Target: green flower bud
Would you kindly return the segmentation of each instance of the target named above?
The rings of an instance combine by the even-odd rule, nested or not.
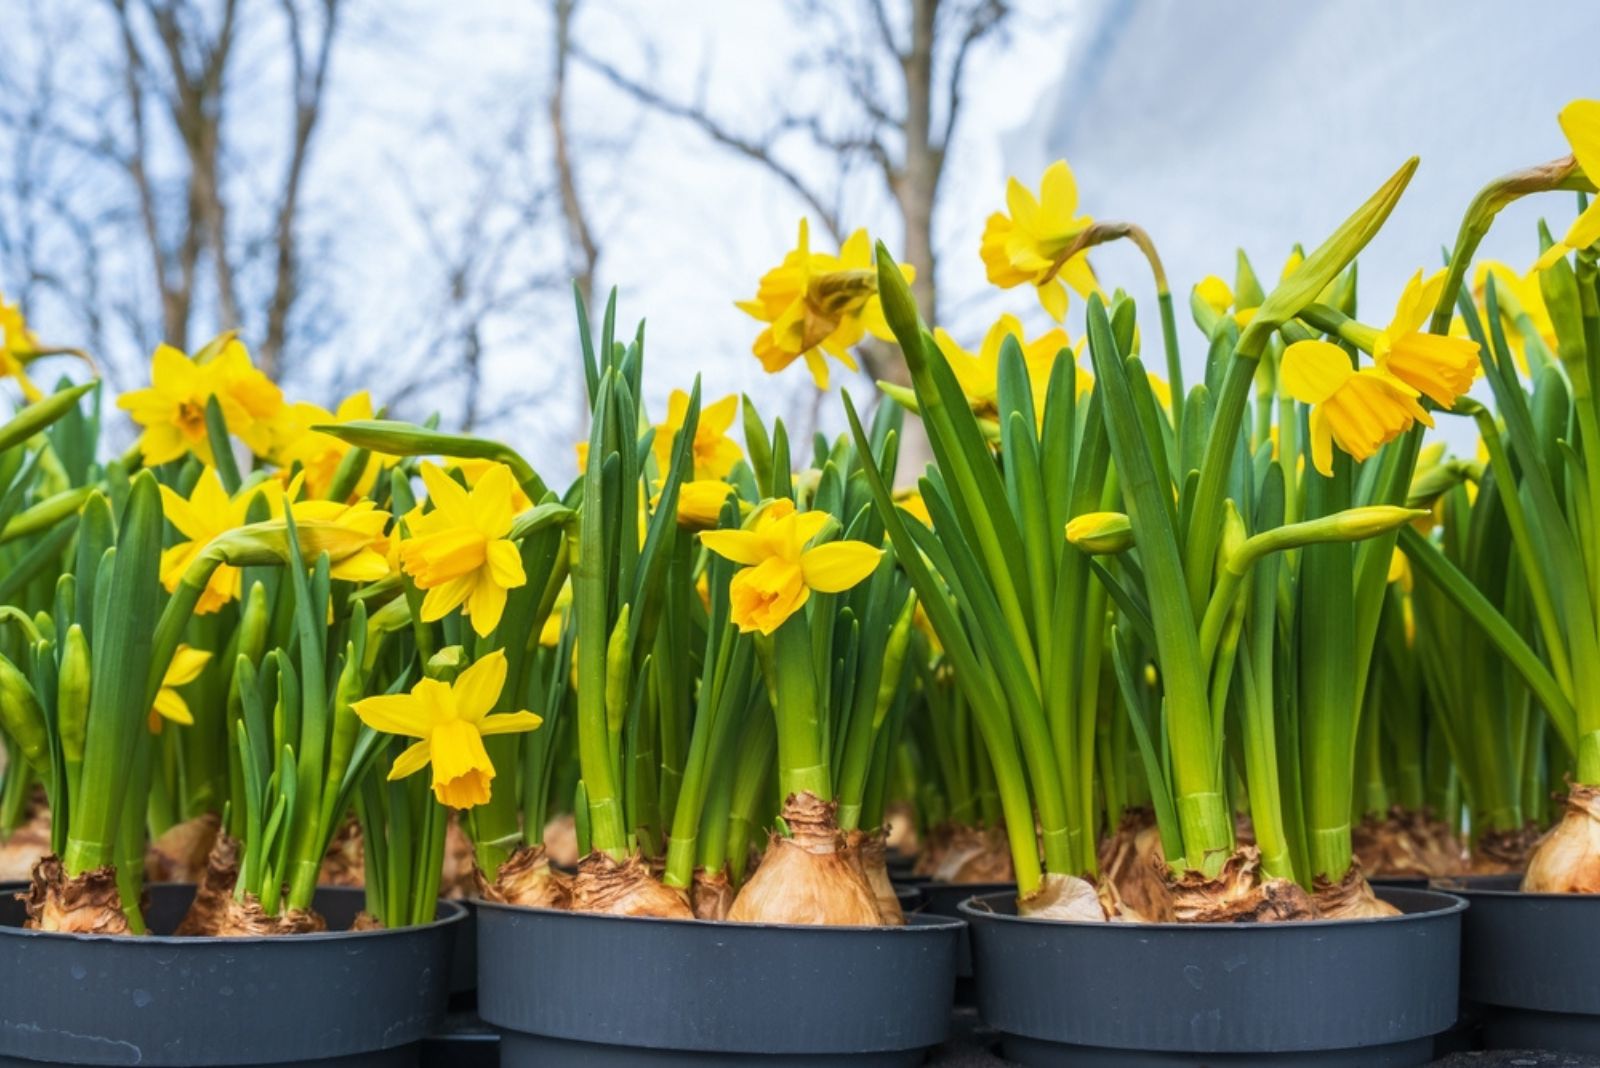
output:
[[[68,629],[63,642],[58,684],[57,705],[57,721],[64,758],[69,763],[81,763],[86,739],[90,692],[91,670],[90,650],[81,625],[75,624]]]
[[[25,675],[6,656],[0,655],[0,724],[15,742],[30,765],[39,772],[49,772],[49,743],[42,710],[34,690]]]
[[[1075,517],[1066,524],[1065,533],[1068,542],[1081,551],[1093,555],[1109,555],[1123,552],[1134,546],[1134,535],[1129,518],[1126,514],[1118,512],[1092,512]]]
[[[1360,252],[1383,225],[1408,184],[1419,162],[1417,157],[1412,157],[1269,294],[1241,336],[1240,349],[1248,353],[1258,353],[1272,331],[1296,316],[1321,293]]]

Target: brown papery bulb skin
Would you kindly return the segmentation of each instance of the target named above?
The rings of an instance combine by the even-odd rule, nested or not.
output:
[[[901,927],[905,922],[904,913],[888,873],[886,855],[886,836],[883,830],[871,833],[856,830],[845,833],[846,849],[878,903],[881,923]]]
[[[203,877],[210,852],[220,832],[220,819],[215,813],[207,813],[201,816],[175,824],[147,846],[145,861],[145,877],[148,882],[165,883],[173,882],[198,883]]]
[[[1264,879],[1259,878],[1260,856],[1254,845],[1238,847],[1227,859],[1217,876],[1209,877],[1192,869],[1169,878],[1174,920],[1183,923],[1267,923],[1316,919],[1319,915],[1310,895],[1299,885],[1288,879]]]
[[[935,880],[953,884],[1008,882],[1015,879],[1008,843],[1003,833],[995,829],[962,826],[951,828],[939,862],[932,875]]]
[[[1600,787],[1577,784],[1570,788],[1562,818],[1535,846],[1522,885],[1524,893],[1600,894]]]
[[[365,885],[364,859],[364,842],[359,822],[352,817],[339,826],[325,854],[318,874],[318,886],[361,887]]]
[[[476,853],[472,843],[462,826],[458,812],[452,812],[447,827],[439,897],[455,900],[471,896],[476,886]]]
[[[238,878],[239,870],[239,842],[224,833],[218,833],[207,858],[204,872],[201,876],[195,897],[175,933],[182,936],[202,936],[215,934],[221,925]]]
[[[715,921],[725,920],[732,905],[735,893],[726,868],[711,873],[700,867],[694,871],[691,892],[692,908],[696,919]]]
[[[552,863],[561,868],[572,869],[579,863],[576,823],[572,813],[563,813],[550,818],[543,830],[542,839]]]
[[[1395,877],[1428,878],[1453,876],[1461,873],[1465,865],[1465,850],[1449,826],[1425,813],[1394,806],[1383,816],[1369,816],[1353,829],[1354,853],[1363,871],[1375,877]]]
[[[1515,830],[1485,830],[1472,846],[1468,868],[1469,874],[1482,875],[1521,874],[1527,870],[1533,850],[1542,837],[1540,829],[1531,823]]]
[[[945,823],[932,827],[921,844],[912,868],[912,875],[918,878],[934,878],[943,862],[955,829],[951,824]]]
[[[694,919],[691,907],[683,894],[662,884],[638,855],[633,855],[620,862],[603,853],[593,852],[579,862],[577,874],[571,882],[570,911],[625,916]]]
[[[1018,898],[1018,914],[1029,918],[1079,922],[1103,922],[1108,918],[1096,885],[1083,878],[1056,873],[1045,873],[1040,886],[1029,895]]]
[[[920,846],[914,806],[904,801],[897,801],[887,804],[885,814],[887,846],[888,850],[900,857],[915,857],[919,852]]]
[[[836,806],[807,792],[787,797],[781,814],[791,833],[789,837],[773,835],[758,870],[744,883],[727,917],[734,922],[842,926],[880,926],[882,921],[876,897],[848,855],[836,820]]]
[[[1165,862],[1158,829],[1152,811],[1143,808],[1125,810],[1116,830],[1101,843],[1097,858],[1103,882],[1110,882],[1119,908],[1115,914],[1148,922],[1169,922],[1173,919],[1171,897],[1167,887]]]
[[[34,868],[38,861],[51,853],[50,843],[51,823],[49,809],[42,804],[33,806],[27,819],[13,830],[0,844],[0,882],[18,882],[30,880]]]
[[[16,896],[24,902],[28,918],[25,926],[31,929],[79,934],[128,935],[129,929],[116,883],[115,868],[110,866],[95,869],[69,879],[60,860],[53,852],[40,859],[34,866],[29,889]]]
[[[1320,876],[1314,878],[1312,899],[1322,919],[1358,919],[1400,915],[1400,909],[1377,898],[1361,869],[1360,862],[1355,862],[1337,884]]]
[[[544,845],[522,846],[500,867],[493,885],[488,885],[473,862],[472,870],[478,886],[478,895],[485,900],[528,907],[566,909],[570,902],[570,880],[551,866]]]
[[[230,896],[220,921],[212,934],[221,937],[279,937],[322,932],[327,930],[327,923],[315,910],[285,909],[274,915],[269,915],[256,895],[247,892],[242,900]]]

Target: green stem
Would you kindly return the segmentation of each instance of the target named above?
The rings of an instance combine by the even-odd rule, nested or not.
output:
[[[779,787],[782,796],[787,797],[807,792],[824,801],[832,800],[833,794],[828,755],[824,747],[818,695],[812,656],[811,637],[805,613],[799,611],[779,626],[773,640],[776,676]]]

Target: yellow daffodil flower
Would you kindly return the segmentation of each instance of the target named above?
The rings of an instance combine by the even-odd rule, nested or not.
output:
[[[177,689],[196,680],[210,660],[212,655],[209,651],[194,649],[186,644],[180,644],[174,652],[173,658],[166,671],[147,720],[148,730],[159,735],[164,719],[185,726],[193,725],[194,721],[190,707]]]
[[[1146,376],[1151,391],[1158,405],[1165,411],[1170,412],[1172,403],[1172,393],[1170,385],[1166,380],[1153,372],[1146,371]]]
[[[1234,295],[1230,286],[1221,278],[1215,275],[1208,275],[1196,285],[1195,292],[1206,305],[1218,316],[1228,314],[1234,303]],[[1236,321],[1245,326],[1256,309],[1240,309],[1234,316]]]
[[[7,304],[0,294],[0,378],[13,378],[17,380],[26,401],[30,404],[42,399],[43,394],[26,374],[25,365],[38,351],[37,339],[26,323],[19,304]]]
[[[1072,170],[1063,159],[1048,166],[1041,180],[1038,198],[1014,176],[1007,184],[1007,212],[997,212],[988,217],[979,250],[990,283],[1006,289],[1025,283],[1033,284],[1041,304],[1056,322],[1063,322],[1068,305],[1067,284],[1085,298],[1099,289],[1085,250],[1057,267],[1056,260],[1094,221],[1089,216],[1077,214],[1078,194]]]
[[[476,487],[484,474],[497,467],[505,467],[499,461],[480,458],[452,458],[449,462],[449,466],[459,470],[469,490]],[[533,502],[513,477],[512,497],[514,513],[519,514],[527,511],[533,507]],[[583,443],[583,456],[586,460],[587,443]]]
[[[696,530],[706,530],[715,527],[719,520],[723,506],[733,491],[733,487],[719,479],[701,479],[682,483],[679,488],[677,511],[677,522],[680,527]]]
[[[1395,548],[1392,553],[1386,580],[1389,584],[1399,584],[1403,592],[1408,593],[1412,591],[1414,581],[1408,559],[1402,550]]]
[[[737,413],[738,397],[730,395],[714,403],[701,408],[697,422],[693,451],[694,469],[689,478],[696,480],[719,480],[725,478],[743,456],[741,448],[728,434]],[[683,427],[690,396],[682,390],[673,390],[669,397],[666,420],[656,425],[651,447],[657,463],[659,476],[664,478],[670,466],[677,433]]]
[[[546,618],[541,628],[539,639],[540,647],[555,648],[559,643],[561,631],[563,624],[563,613],[553,610]]]
[[[837,256],[811,252],[807,220],[800,220],[798,246],[786,254],[781,264],[762,275],[754,300],[737,302],[737,307],[767,325],[754,343],[753,351],[769,374],[778,372],[803,357],[819,389],[827,389],[830,374],[824,355],[832,355],[852,371],[858,367],[850,351],[868,333],[885,341],[892,338],[879,300],[870,239],[863,228],[848,236]],[[907,281],[914,280],[915,270],[906,264],[899,267]]]
[[[164,513],[168,521],[186,539],[163,551],[160,568],[161,581],[169,592],[175,590],[187,569],[214,538],[246,524],[249,506],[258,493],[265,495],[272,513],[281,515],[283,488],[274,481],[244,488],[230,498],[214,468],[205,467],[187,499],[167,486],[160,486]],[[238,568],[226,564],[216,567],[195,607],[196,614],[212,614],[241,595],[242,573]]]
[[[489,802],[495,770],[482,740],[485,736],[529,731],[539,727],[542,718],[528,711],[489,715],[506,682],[507,662],[503,650],[496,649],[464,670],[452,685],[424,677],[409,693],[365,698],[351,706],[363,723],[381,732],[419,739],[396,758],[387,778],[402,779],[432,764],[432,790],[440,804],[461,810]]]
[[[895,502],[898,507],[909,514],[930,529],[934,526],[931,514],[921,493],[916,491],[907,491],[896,495]]]
[[[433,509],[407,523],[411,535],[399,545],[402,567],[426,593],[420,615],[424,622],[434,622],[464,604],[474,630],[481,638],[491,634],[503,614],[508,589],[520,587],[527,581],[517,546],[506,538],[514,519],[515,479],[507,467],[497,464],[486,471],[469,493],[436,465],[425,462],[420,467]]]
[[[1492,277],[1495,283],[1497,304],[1504,324],[1507,343],[1523,374],[1529,374],[1524,330],[1532,330],[1550,353],[1557,352],[1558,342],[1554,325],[1544,300],[1537,269],[1520,275],[1507,264],[1497,261],[1485,260],[1475,264],[1472,293],[1487,326],[1486,292],[1488,280]],[[1466,337],[1464,325],[1458,335],[1454,328],[1459,321],[1458,316],[1452,323],[1452,335]]]
[[[294,519],[321,522],[360,533],[366,540],[365,544],[330,564],[330,577],[344,581],[373,582],[387,577],[393,570],[390,560],[391,540],[386,531],[390,513],[377,508],[374,502],[365,499],[349,505],[337,501],[315,499],[297,501],[291,506]]]
[[[742,632],[757,631],[768,636],[806,603],[811,592],[834,593],[851,588],[871,574],[882,555],[882,550],[859,541],[841,540],[806,549],[806,544],[822,530],[830,517],[824,512],[797,513],[791,500],[779,498],[761,511],[753,529],[706,531],[700,536],[707,549],[744,567],[735,574],[729,586],[731,616]]]
[[[572,600],[572,588],[569,580],[559,590],[553,606],[542,626],[538,642],[542,647],[555,648],[559,643],[565,615],[570,608]]]
[[[1195,287],[1196,295],[1218,316],[1231,313],[1234,320],[1241,328],[1248,325],[1258,310],[1258,304],[1243,304],[1228,283],[1217,275],[1208,275]],[[1297,247],[1291,251],[1280,272],[1279,281],[1283,281],[1298,268],[1305,258]],[[1241,252],[1241,271],[1249,269]],[[1251,288],[1259,289],[1254,283],[1252,274]]]
[[[1572,153],[1586,176],[1593,182],[1600,182],[1600,100],[1581,99],[1570,102],[1559,114],[1559,121],[1572,149]],[[1553,244],[1537,261],[1536,269],[1545,270],[1570,251],[1585,249],[1600,241],[1600,199],[1594,199],[1574,221],[1560,241]]]
[[[1057,354],[1068,349],[1076,355],[1083,348],[1083,340],[1074,346],[1064,329],[1056,327],[1031,340],[1026,338],[1021,321],[1015,316],[1005,313],[987,332],[977,354],[962,349],[943,328],[935,330],[935,339],[975,412],[992,417],[997,412],[998,396],[999,355],[1003,342],[1008,336],[1015,337],[1022,351],[1029,378],[1037,423],[1042,426],[1050,376]],[[1075,378],[1079,397],[1093,387],[1093,375],[1080,367]]]
[[[309,402],[296,402],[285,406],[274,427],[275,444],[271,458],[287,473],[298,463],[304,476],[306,491],[311,497],[324,498],[332,486],[341,463],[353,447],[339,438],[312,430],[312,426],[336,424],[375,418],[375,410],[369,393],[363,389],[344,399],[333,412]],[[351,490],[351,500],[366,496],[375,484],[380,469],[388,458],[378,454],[371,454]]]
[[[1468,392],[1479,370],[1478,345],[1473,341],[1428,333],[1424,328],[1442,291],[1447,273],[1441,269],[1424,281],[1420,269],[1407,283],[1390,324],[1379,333],[1373,347],[1373,356],[1376,367],[1430,398],[1443,409],[1451,409],[1458,397]]]
[[[1369,458],[1382,446],[1418,422],[1431,427],[1434,423],[1417,401],[1418,391],[1396,378],[1378,369],[1354,370],[1347,352],[1328,341],[1310,340],[1292,343],[1285,351],[1280,370],[1280,382],[1285,392],[1295,399],[1312,406],[1309,420],[1313,465],[1324,477],[1332,474],[1332,443],[1359,461]]]
[[[269,456],[273,444],[274,427],[284,405],[280,389],[251,364],[246,347],[234,337],[216,340],[217,352],[208,361],[193,359],[169,345],[159,345],[152,358],[151,386],[124,394],[117,402],[142,429],[138,442],[145,464],[156,466],[192,453],[208,466],[213,460],[205,419],[207,404],[214,395],[218,400],[227,430],[241,439],[256,455]]]

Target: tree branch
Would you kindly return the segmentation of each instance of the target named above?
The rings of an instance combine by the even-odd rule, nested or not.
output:
[[[635,81],[609,64],[579,47],[573,47],[572,55],[642,104],[666,115],[686,121],[699,128],[709,138],[767,169],[798,195],[815,214],[835,240],[842,239],[841,224],[836,211],[790,167],[777,158],[770,138],[757,140],[740,135],[699,107],[672,100],[655,90]]]

